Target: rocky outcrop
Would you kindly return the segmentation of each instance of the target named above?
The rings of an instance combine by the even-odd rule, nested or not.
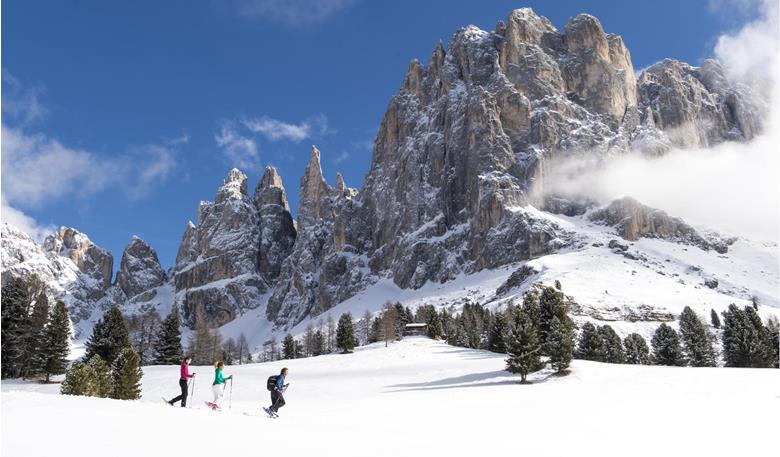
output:
[[[62,226],[56,233],[47,237],[43,243],[43,249],[49,253],[70,259],[84,276],[93,280],[95,284],[89,298],[95,300],[100,299],[103,295],[106,288],[110,287],[113,274],[113,256],[106,250],[97,246],[84,234],[72,228]]]
[[[596,210],[589,214],[589,218],[594,221],[601,222],[616,228],[618,234],[624,239],[631,241],[637,241],[640,237],[651,238],[659,238],[691,245],[697,246],[705,250],[714,249],[720,253],[726,253],[728,242],[711,242],[701,235],[692,227],[679,218],[669,216],[666,212],[644,205],[632,198],[626,197],[614,201],[604,208]],[[612,240],[609,247],[614,249],[620,245],[616,240]],[[621,247],[624,252],[628,247]]]
[[[256,189],[253,201],[258,214],[258,218],[260,226],[260,241],[258,255],[258,270],[268,284],[274,284],[280,273],[282,263],[291,253],[296,237],[297,231],[290,211],[282,181],[276,169],[272,167],[267,167]]]
[[[292,249],[296,235],[281,179],[275,169],[268,167],[257,188],[254,197],[250,198],[247,191],[247,177],[237,169],[231,170],[218,190],[214,202],[200,202],[197,225],[189,223],[184,233],[177,257],[177,263],[173,270],[176,300],[180,304],[186,321],[193,325],[196,309],[201,308],[208,322],[220,325],[228,322],[247,310],[256,308],[265,303],[265,296],[274,286],[281,270],[282,263]]]
[[[46,284],[52,299],[63,300],[68,306],[71,320],[76,324],[74,328],[77,337],[82,336],[84,329],[80,324],[88,320],[98,306],[98,302],[106,293],[102,265],[111,263],[111,256],[104,250],[93,244],[86,236],[72,229],[63,228],[47,240],[50,249],[46,249],[21,230],[7,223],[3,223],[0,238],[0,259],[2,263],[2,283],[13,277],[29,278],[34,275]],[[79,261],[81,266],[77,265],[73,258]]]
[[[151,289],[161,286],[166,280],[166,276],[161,266],[156,252],[145,241],[134,235],[123,253],[115,283],[124,293],[128,297],[133,297]]]
[[[282,264],[278,283],[268,301],[266,311],[268,319],[280,326],[293,326],[307,316],[315,316],[356,293],[371,281],[366,257],[360,254],[365,247],[364,228],[359,219],[359,212],[355,205],[356,191],[347,187],[341,176],[337,176],[337,187],[332,187],[324,180],[320,160],[320,152],[316,147],[312,147],[310,160],[301,181],[298,212],[297,235],[293,250]]]

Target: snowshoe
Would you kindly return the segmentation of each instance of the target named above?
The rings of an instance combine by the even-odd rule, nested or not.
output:
[[[211,402],[205,401],[206,406],[215,411],[221,411],[221,408],[216,404]]]

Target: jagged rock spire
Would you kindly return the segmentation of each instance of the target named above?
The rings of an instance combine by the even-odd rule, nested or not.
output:
[[[256,207],[259,209],[264,205],[277,205],[281,206],[287,211],[289,211],[289,206],[281,177],[275,167],[267,166],[256,188],[254,199]]]
[[[143,292],[162,285],[166,279],[165,273],[161,266],[157,255],[152,247],[139,237],[133,236],[129,244],[124,249],[116,279],[116,283],[129,299]]]
[[[330,206],[328,199],[331,193],[331,188],[326,182],[323,176],[320,160],[320,151],[314,146],[312,146],[310,160],[306,168],[304,175],[301,179],[301,185],[299,206],[298,213],[298,226],[300,230],[317,223],[324,218],[329,216],[328,213]]]

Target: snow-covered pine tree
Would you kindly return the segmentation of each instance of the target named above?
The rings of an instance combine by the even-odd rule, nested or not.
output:
[[[428,337],[435,339],[439,339],[443,336],[444,332],[442,322],[438,313],[434,310],[429,316],[427,323],[428,323]]]
[[[769,338],[773,349],[773,368],[780,368],[780,324],[776,316],[772,316],[768,319],[766,327],[769,334]]]
[[[558,316],[554,316],[552,322],[545,345],[545,350],[549,357],[550,364],[556,371],[559,375],[565,373],[571,362],[573,356],[574,342],[574,324],[566,315],[562,321]]]
[[[296,346],[295,341],[293,337],[290,333],[287,333],[283,341],[283,351],[282,355],[284,359],[292,359],[296,358]]]
[[[710,317],[711,319],[711,324],[714,328],[718,329],[721,327],[721,323],[720,319],[718,315],[714,309],[711,309]]]
[[[354,328],[352,316],[349,312],[342,314],[339,319],[336,333],[337,347],[341,349],[345,353],[352,352],[356,344]]]
[[[140,356],[129,346],[122,349],[114,362],[112,371],[113,389],[111,398],[122,400],[135,400],[140,398],[141,394],[141,379],[143,375],[140,365]]]
[[[521,383],[527,383],[527,375],[532,372],[537,371],[543,367],[540,357],[541,353],[541,344],[538,337],[537,331],[531,319],[523,309],[517,311],[513,317],[512,329],[507,344],[507,351],[509,356],[506,360],[507,364],[506,370],[512,373],[519,373],[521,376]]]
[[[673,328],[663,322],[656,330],[651,340],[651,344],[653,353],[653,360],[655,364],[671,366],[684,366],[685,362],[680,343],[678,334]]]
[[[121,351],[126,347],[130,346],[128,331],[123,315],[117,306],[112,306],[95,325],[92,333],[86,344],[86,352],[83,360],[88,360],[95,354],[100,355],[110,366],[115,361]]]
[[[505,312],[495,312],[488,335],[488,345],[487,349],[493,352],[500,353],[506,353],[506,349],[505,340],[507,336],[508,328],[508,318]]]
[[[590,322],[586,322],[582,327],[579,337],[577,348],[575,352],[575,357],[579,359],[589,360],[601,362],[605,362],[607,349],[604,341],[596,326]]]
[[[46,325],[44,329],[42,339],[44,343],[40,351],[37,356],[39,361],[37,364],[40,368],[41,372],[45,377],[45,381],[49,383],[51,375],[56,375],[65,373],[68,361],[67,360],[70,350],[70,341],[71,331],[69,315],[67,308],[62,301],[57,301]]]
[[[0,371],[2,378],[17,377],[21,371],[23,351],[24,337],[28,323],[27,309],[31,299],[27,294],[27,286],[22,278],[10,278],[2,288],[2,302],[0,322],[0,340],[2,344],[0,348],[0,358],[2,362],[0,366]]]
[[[604,342],[605,351],[604,358],[604,362],[611,363],[621,364],[626,363],[626,356],[621,339],[617,334],[612,327],[608,325],[598,327],[598,332]]]
[[[552,287],[546,286],[542,290],[539,300],[539,309],[538,334],[540,341],[545,342],[552,325],[553,318],[556,317],[563,322],[567,319],[568,311],[568,305],[562,292]]]
[[[184,357],[181,341],[181,333],[180,329],[181,325],[179,314],[178,306],[174,303],[170,312],[163,321],[160,327],[154,346],[154,350],[155,356],[154,363],[160,365],[169,365],[180,364]]]
[[[717,365],[716,355],[712,345],[711,337],[705,325],[690,307],[686,306],[683,310],[680,316],[680,337],[683,347],[683,352],[686,360],[689,365],[697,367],[713,367]]]
[[[95,391],[94,396],[105,398],[107,398],[111,396],[114,389],[113,380],[109,366],[98,354],[94,354],[87,362],[87,365],[93,369],[95,373],[94,383]]]
[[[754,308],[748,305],[742,311],[733,303],[723,314],[724,319],[723,324],[722,344],[724,357],[727,367],[770,367],[774,365],[774,355],[775,351],[772,347],[770,331],[764,326]]]
[[[66,395],[96,396],[98,391],[96,384],[96,374],[93,368],[83,362],[75,361],[67,371],[63,382],[60,389],[61,394]]]
[[[624,340],[624,344],[626,355],[626,363],[631,364],[649,365],[651,363],[649,349],[645,340],[642,336],[637,333],[631,333]]]

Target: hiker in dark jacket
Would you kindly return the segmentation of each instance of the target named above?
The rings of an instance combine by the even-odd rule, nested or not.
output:
[[[191,357],[187,356],[183,361],[180,367],[180,378],[179,383],[181,390],[181,395],[167,402],[172,406],[178,401],[181,401],[181,407],[185,407],[188,394],[188,385],[189,379],[194,377],[195,373],[190,374],[188,368],[191,361]]]
[[[286,404],[283,394],[289,384],[284,382],[288,373],[288,369],[284,367],[281,371],[280,375],[277,376],[274,388],[271,392],[271,401],[272,403],[269,409],[274,413],[277,413],[280,408]]]

